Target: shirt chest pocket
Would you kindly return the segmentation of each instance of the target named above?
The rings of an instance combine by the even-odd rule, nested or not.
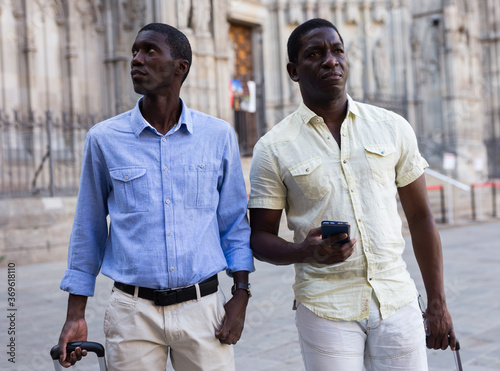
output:
[[[115,200],[120,211],[124,213],[144,212],[149,211],[150,201],[149,186],[145,168],[137,167],[126,167],[111,169],[110,174],[112,180],[115,196]]]
[[[214,165],[201,163],[196,165],[189,165],[185,167],[184,177],[185,179],[185,189],[184,191],[186,199],[185,208],[209,208],[217,206],[219,198],[217,184],[218,168]]]
[[[383,185],[387,184],[390,181],[394,181],[395,177],[395,155],[396,149],[393,145],[387,144],[376,144],[374,145],[366,145],[365,148],[366,157],[369,164],[373,179]]]
[[[322,161],[320,157],[317,157],[298,164],[290,168],[289,170],[295,182],[306,198],[313,200],[319,200],[323,199],[330,189],[330,184],[325,175]]]

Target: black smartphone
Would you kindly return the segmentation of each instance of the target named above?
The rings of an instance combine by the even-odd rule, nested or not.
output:
[[[337,246],[346,243],[350,242],[350,226],[348,222],[332,221],[321,221],[321,226],[322,240],[330,236],[341,233],[346,233],[348,237],[332,245]]]

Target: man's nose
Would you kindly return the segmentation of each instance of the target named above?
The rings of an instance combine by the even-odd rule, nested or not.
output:
[[[142,64],[144,63],[144,56],[142,52],[140,51],[138,51],[132,58],[131,64],[133,65]]]
[[[332,67],[338,64],[339,64],[337,57],[331,52],[329,51],[325,54],[325,58],[323,64],[327,66]]]

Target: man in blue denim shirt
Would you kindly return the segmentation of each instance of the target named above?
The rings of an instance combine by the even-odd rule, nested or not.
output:
[[[134,109],[95,125],[86,136],[79,195],[69,250],[68,267],[60,287],[69,293],[67,318],[59,339],[61,364],[67,368],[87,353],[79,348],[70,353],[65,350],[67,342],[87,340],[87,327],[84,317],[87,298],[94,294],[96,276],[100,272],[116,281],[104,319],[107,355],[110,370],[165,370],[169,348],[173,368],[180,370],[235,370],[232,346],[240,339],[250,292],[247,275],[254,269],[249,242],[250,232],[246,217],[246,194],[237,142],[234,132],[228,123],[188,108],[179,97],[181,86],[189,71],[192,55],[189,41],[181,32],[168,25],[153,23],[141,28],[132,47],[131,75],[135,91],[143,95]],[[233,296],[227,303],[218,287],[217,273],[225,269],[234,279]]]

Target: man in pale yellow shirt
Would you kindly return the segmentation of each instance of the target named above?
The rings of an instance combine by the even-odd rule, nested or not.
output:
[[[398,192],[409,225],[414,250],[424,281],[429,305],[426,313],[430,331],[426,346],[436,349],[455,348],[456,342],[451,317],[447,310],[444,290],[441,243],[430,208],[423,173],[428,164],[419,152],[415,135],[409,123],[395,113],[369,105],[353,101],[346,91],[348,67],[342,38],[333,24],[323,19],[312,19],[293,30],[288,42],[289,61],[287,68],[290,78],[299,84],[303,101],[297,110],[279,123],[256,144],[250,173],[251,187],[249,204],[252,233],[251,244],[256,257],[273,264],[294,264],[296,273],[294,289],[297,306],[296,322],[306,370],[320,371],[325,370],[427,370],[424,329],[417,301],[416,287],[407,270],[402,257],[404,242],[396,198]],[[342,233],[323,240],[319,226],[324,219],[350,223],[351,240],[339,246],[330,246],[345,237]],[[286,212],[288,225],[294,232],[294,242],[288,242],[277,236],[283,208]]]

